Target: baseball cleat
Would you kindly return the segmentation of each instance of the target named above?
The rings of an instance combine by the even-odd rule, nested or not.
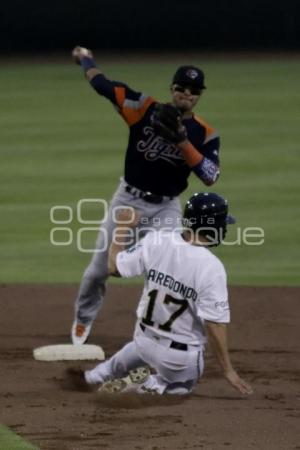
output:
[[[71,335],[72,343],[75,345],[80,345],[84,344],[87,340],[89,336],[91,329],[92,325],[90,324],[88,325],[84,325],[77,322],[77,320],[74,320],[71,331]]]
[[[144,366],[132,370],[130,371],[128,376],[129,376],[132,383],[136,383],[140,384],[144,383],[150,374],[150,370],[148,366]]]
[[[139,392],[141,389],[144,382],[146,381],[150,374],[150,369],[147,367],[140,367],[130,371],[126,377],[108,381],[102,384],[102,386],[98,389],[98,393],[107,393],[111,394],[120,393]]]

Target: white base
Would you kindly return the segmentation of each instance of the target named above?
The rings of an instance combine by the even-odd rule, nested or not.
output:
[[[103,349],[99,346],[86,344],[82,345],[61,344],[57,345],[44,346],[34,349],[33,353],[34,359],[41,361],[65,361],[82,360],[105,360],[105,355]]]

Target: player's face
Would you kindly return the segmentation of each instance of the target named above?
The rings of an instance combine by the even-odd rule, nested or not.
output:
[[[187,86],[182,86],[175,84],[171,86],[172,101],[174,105],[183,112],[187,112],[193,109],[197,103],[202,92],[202,90],[198,88]]]

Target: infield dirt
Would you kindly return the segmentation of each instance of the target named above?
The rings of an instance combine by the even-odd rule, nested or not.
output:
[[[71,363],[46,363],[33,361],[32,351],[35,347],[68,342],[73,313],[73,302],[77,288],[73,286],[4,286],[0,287],[1,328],[0,355],[0,374],[1,422],[43,450],[81,450],[96,449],[119,450],[190,450],[195,449],[218,450],[245,450],[249,449],[266,450],[281,450],[300,449],[300,342],[299,338],[300,288],[250,288],[234,287],[230,289],[232,316],[229,335],[229,343],[233,363],[242,376],[252,383],[255,392],[250,398],[243,398],[230,387],[221,376],[214,358],[208,349],[206,357],[206,370],[194,393],[186,398],[174,398],[132,395],[100,397],[95,394],[77,392],[67,389],[68,385],[65,381],[65,370]],[[101,345],[108,357],[131,339],[140,286],[124,286],[114,285],[109,287],[106,302],[94,326],[90,342]],[[92,367],[94,363],[83,363],[84,368]]]

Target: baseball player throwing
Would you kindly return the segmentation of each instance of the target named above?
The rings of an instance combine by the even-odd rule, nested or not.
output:
[[[138,210],[141,218],[138,227],[146,232],[149,227],[176,227],[181,219],[181,209],[178,195],[186,189],[189,175],[192,171],[207,185],[212,185],[219,177],[219,138],[217,132],[192,112],[205,88],[203,71],[193,66],[180,66],[172,79],[170,104],[160,104],[150,96],[133,90],[123,83],[110,80],[97,68],[90,50],[77,46],[72,53],[76,63],[81,65],[89,82],[96,92],[110,100],[129,127],[129,137],[125,160],[125,174],[111,202],[107,218],[99,233],[94,255],[84,274],[75,305],[75,317],[72,328],[72,340],[74,344],[83,344],[87,339],[105,293],[105,284],[108,276],[107,267],[108,249],[105,245],[104,238],[110,243],[115,225],[115,212],[121,205],[132,206]]]
[[[162,232],[164,231],[150,232],[134,246],[124,251],[124,243],[114,239],[109,251],[109,273],[129,277],[143,274],[145,278],[144,288],[137,310],[137,321],[133,340],[107,361],[81,374],[87,384],[101,384],[100,392],[145,392],[181,394],[189,393],[202,375],[204,367],[204,349],[206,342],[206,329],[210,337],[212,347],[221,367],[223,375],[230,384],[243,394],[250,394],[252,390],[249,384],[240,378],[232,366],[227,348],[226,333],[226,324],[230,322],[230,317],[225,269],[222,263],[209,249],[209,245],[218,245],[225,236],[227,223],[234,223],[234,218],[228,215],[228,202],[218,195],[213,193],[194,194],[186,204],[184,214],[185,231]],[[127,217],[126,212],[119,214],[122,224]],[[156,371],[152,374],[144,368],[146,364]],[[131,226],[135,226],[136,219],[132,218]],[[121,230],[119,225],[114,232]]]

